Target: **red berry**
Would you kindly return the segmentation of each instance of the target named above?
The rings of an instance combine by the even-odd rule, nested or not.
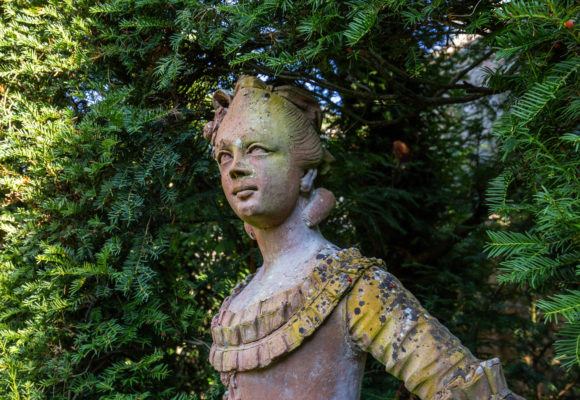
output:
[[[389,286],[390,288],[394,288],[395,286],[395,284],[394,283],[390,283]]]
[[[564,23],[564,26],[567,28],[572,28],[574,26],[575,22],[573,19],[570,19],[568,20]]]
[[[352,282],[352,278],[349,276],[347,276],[346,279],[348,282]]]
[[[555,42],[553,46],[555,48],[559,48],[561,46],[561,42]]]
[[[349,53],[353,51],[352,47],[348,47],[347,50]]]

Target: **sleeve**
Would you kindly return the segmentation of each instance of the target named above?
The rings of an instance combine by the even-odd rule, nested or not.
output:
[[[508,388],[498,358],[482,361],[474,357],[469,350],[436,319],[427,313],[417,300],[393,275],[374,265],[362,275],[346,299],[348,329],[352,338],[363,351],[369,352],[386,367],[387,372],[404,381],[408,390],[423,399],[499,399],[523,399],[511,392]]]

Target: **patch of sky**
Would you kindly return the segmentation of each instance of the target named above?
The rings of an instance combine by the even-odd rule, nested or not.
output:
[[[88,106],[91,106],[103,100],[104,98],[100,92],[96,90],[89,90],[85,92],[85,99],[87,103]]]
[[[90,107],[100,102],[105,98],[102,93],[102,92],[91,87],[86,86],[85,84],[81,84],[81,86],[78,90],[72,91],[67,91],[66,95],[71,99],[75,106],[69,106],[70,109],[76,108],[76,110],[84,113],[88,112]],[[106,91],[109,87],[109,85],[105,85],[103,89]]]
[[[336,74],[338,74],[338,68],[334,60],[330,60],[329,63],[329,64],[332,68],[333,72]]]
[[[260,29],[260,33],[266,34],[278,32],[276,31],[278,30],[272,27],[264,27]]]

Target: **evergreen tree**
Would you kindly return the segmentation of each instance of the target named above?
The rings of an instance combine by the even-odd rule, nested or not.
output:
[[[577,27],[565,25],[579,13],[571,1],[502,2],[498,1],[323,1],[75,0],[16,0],[0,4],[0,398],[18,399],[219,399],[224,389],[207,361],[210,319],[235,283],[260,264],[259,255],[221,193],[217,171],[200,130],[212,116],[210,97],[215,88],[231,88],[240,73],[260,74],[270,82],[301,85],[317,94],[327,116],[322,137],[337,161],[324,183],[339,197],[338,207],[323,228],[327,237],[341,246],[359,246],[365,254],[384,258],[393,272],[478,355],[485,357],[509,348],[504,365],[517,391],[533,397],[575,398],[574,371],[568,376],[550,364],[551,327],[535,322],[535,313],[513,315],[514,304],[528,305],[538,293],[558,293],[552,302],[537,302],[549,316],[562,309],[571,333],[559,348],[570,366],[577,319],[575,276],[577,252],[577,65]],[[492,183],[487,199],[508,230],[492,232],[491,255],[504,255],[502,281],[531,285],[532,293],[494,284],[493,264],[481,252],[489,225],[485,189],[499,167],[488,125],[504,97],[489,98],[499,92],[519,101],[494,130],[501,149],[503,174]],[[406,398],[410,396],[376,364],[369,360],[362,398]],[[488,71],[486,84],[467,79],[484,64],[491,65],[496,54],[501,63]],[[513,239],[524,238],[529,247],[513,246]],[[468,45],[457,41],[466,34],[474,35]]]
[[[220,82],[216,77],[191,67],[179,86],[174,82],[179,55],[171,31],[177,17],[170,3],[149,2],[124,1],[93,6],[91,1],[18,1],[2,3],[0,45],[2,108],[0,146],[2,210],[0,270],[0,397],[14,399],[144,399],[195,398],[196,389],[216,380],[206,361],[207,322],[220,300],[202,295],[211,288],[219,293],[230,288],[238,272],[224,272],[230,258],[235,258],[240,228],[227,225],[231,212],[226,213],[205,142],[199,133],[204,120],[211,112],[206,95]],[[194,38],[180,46],[180,50],[198,51]]]
[[[564,322],[559,328],[561,337],[556,343],[558,357],[569,369],[580,366],[580,295],[577,278],[580,274],[580,248],[578,242],[580,231],[580,178],[578,172],[580,165],[580,116],[579,85],[580,56],[578,52],[580,33],[575,23],[580,15],[580,7],[572,1],[515,1],[504,5],[496,13],[498,20],[504,22],[506,27],[497,38],[498,58],[512,71],[508,77],[498,73],[490,73],[489,80],[494,87],[509,87],[513,101],[509,111],[505,113],[495,126],[495,134],[500,144],[504,170],[490,185],[488,196],[491,208],[507,225],[507,229],[490,231],[489,255],[502,256],[500,281],[524,285],[543,298],[537,302],[547,322]]]

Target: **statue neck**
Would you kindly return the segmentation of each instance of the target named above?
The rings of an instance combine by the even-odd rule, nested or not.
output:
[[[257,242],[263,257],[263,273],[268,274],[281,272],[290,269],[295,269],[306,261],[312,258],[323,247],[331,244],[322,235],[317,227],[313,228],[308,228],[302,219],[302,212],[308,201],[301,196],[298,203],[293,212],[281,225],[272,228],[264,229],[254,228]]]

